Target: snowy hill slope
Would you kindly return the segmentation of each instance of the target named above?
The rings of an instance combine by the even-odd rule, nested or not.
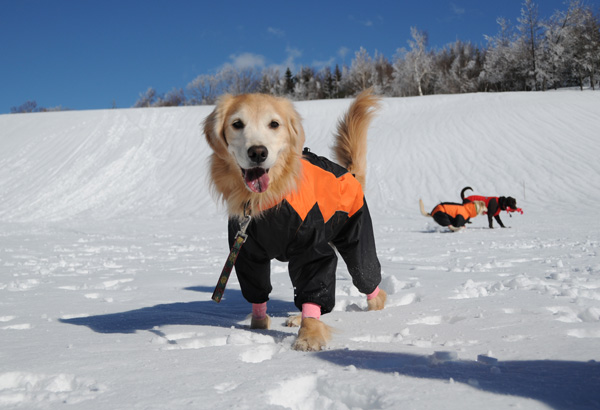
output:
[[[461,187],[469,185],[482,194],[510,195],[535,203],[545,203],[549,198],[565,207],[576,202],[583,206],[600,197],[600,180],[594,177],[600,173],[598,127],[600,100],[597,93],[569,91],[548,93],[475,94],[386,100],[372,127],[370,136],[368,196],[379,210],[393,213],[407,206],[413,207],[420,196],[432,205],[437,201],[457,200]],[[201,215],[215,206],[207,195],[206,164],[208,149],[199,126],[211,107],[111,110],[0,116],[2,155],[0,159],[0,221],[41,221],[69,219],[74,217],[100,219],[135,216],[177,218]],[[297,106],[305,121],[308,146],[320,154],[329,155],[331,138],[337,120],[350,101],[299,102]]]
[[[569,410],[600,408],[600,262],[600,225],[597,208],[600,198],[600,92],[559,91],[543,93],[478,94],[385,100],[370,130],[368,196],[388,303],[383,311],[366,312],[366,299],[355,290],[343,262],[338,265],[335,310],[321,318],[337,330],[332,341],[323,353],[302,353],[290,350],[297,330],[283,326],[286,317],[296,309],[285,263],[272,263],[271,331],[250,331],[246,316],[250,309],[233,274],[220,305],[209,300],[227,255],[226,216],[209,194],[206,176],[208,150],[199,126],[212,107],[110,110],[0,116],[0,408],[19,409],[77,408],[82,410],[212,408],[253,409],[501,409],[512,408]],[[508,229],[487,229],[487,219],[478,216],[464,232],[450,233],[419,213],[417,202],[421,197],[430,208],[440,201],[459,201],[459,191],[468,184],[479,194],[515,196],[525,215],[501,216]],[[305,120],[307,144],[315,152],[328,155],[335,124],[350,100],[299,102],[295,104]]]

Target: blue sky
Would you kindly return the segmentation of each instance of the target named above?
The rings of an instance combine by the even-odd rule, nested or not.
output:
[[[405,1],[401,0],[287,1],[232,1],[142,0],[0,0],[0,113],[8,113],[12,107],[33,99],[43,107],[61,106],[77,110],[111,108],[114,102],[118,108],[131,107],[148,86],[165,93],[175,87],[183,88],[199,74],[214,73],[226,64],[243,65],[290,67],[294,70],[303,65],[317,67],[350,64],[355,52],[362,46],[372,55],[377,51],[391,59],[399,48],[407,47],[411,25],[428,32],[430,47],[441,47],[458,39],[484,45],[484,35],[495,35],[498,30],[496,19],[503,16],[515,24],[520,12],[522,0],[435,0]],[[547,18],[555,9],[566,9],[562,0],[538,0],[540,15]],[[599,0],[586,2],[597,8]]]

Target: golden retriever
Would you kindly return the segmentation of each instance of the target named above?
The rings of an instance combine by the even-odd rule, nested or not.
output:
[[[252,305],[251,328],[270,328],[270,319],[266,312],[266,303],[272,289],[270,281],[270,260],[275,259],[289,262],[288,267],[294,290],[294,303],[302,312],[300,323],[300,329],[293,347],[298,350],[321,350],[330,338],[330,328],[319,320],[321,315],[331,311],[335,303],[335,274],[338,253],[343,257],[356,287],[367,296],[367,310],[378,310],[384,307],[387,294],[378,287],[381,280],[380,265],[377,259],[371,219],[363,193],[366,177],[366,158],[367,130],[380,100],[367,89],[356,98],[339,124],[333,150],[338,164],[304,149],[305,135],[300,116],[288,99],[263,94],[225,95],[219,99],[214,110],[204,121],[204,134],[213,152],[210,158],[210,180],[215,193],[226,205],[229,217],[229,240],[231,245],[243,219],[248,215],[253,216],[246,232],[248,236],[235,263],[236,272],[243,295]]]
[[[421,214],[427,217],[431,217],[440,225],[445,227],[447,226],[451,231],[456,232],[464,229],[466,224],[470,222],[470,219],[487,212],[485,202],[481,201],[475,201],[461,204],[449,202],[443,202],[437,205],[433,209],[430,213],[426,213],[423,201],[419,198],[419,203]]]

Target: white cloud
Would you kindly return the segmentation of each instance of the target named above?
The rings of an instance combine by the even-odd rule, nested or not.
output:
[[[341,47],[338,51],[338,55],[343,59],[349,54],[351,50],[349,48],[345,47]]]
[[[454,3],[451,3],[451,7],[454,14],[457,15],[461,15],[465,14],[466,10],[464,9],[466,8],[460,7]]]
[[[237,55],[233,54],[229,56],[232,61],[230,64],[237,69],[256,68],[261,68],[265,66],[265,57],[261,55],[250,53],[244,53]]]
[[[284,70],[289,67],[291,71],[296,71],[295,62],[296,59],[302,56],[302,52],[299,49],[288,46],[287,48],[286,46],[286,53],[287,55],[285,61],[280,65],[284,68],[282,69]]]
[[[313,67],[318,70],[319,70],[326,67],[330,67],[334,66],[335,62],[335,59],[336,58],[332,57],[328,60],[322,61],[314,60],[312,63],[312,67]]]
[[[268,27],[267,32],[277,37],[283,37],[285,36],[285,32],[283,30],[276,28],[272,27]]]
[[[284,73],[288,68],[293,72],[297,72],[301,66],[307,64],[297,61],[302,57],[303,53],[300,49],[290,46],[285,47],[285,57],[283,61],[279,63],[271,63],[264,55],[248,52],[237,54],[231,54],[229,57],[230,61],[224,64],[220,67],[220,71],[228,66],[238,70],[249,69],[253,68],[261,70],[266,68],[278,70],[280,73]],[[334,67],[338,58],[344,58],[352,52],[348,47],[342,47],[337,51],[337,55],[331,57],[326,60],[313,60],[310,66],[318,70],[327,67]]]
[[[366,27],[370,27],[374,26],[375,22],[371,19],[362,20],[352,15],[347,16],[351,22],[352,21]],[[384,19],[380,16],[377,16],[377,20],[381,20],[379,22],[381,23]]]

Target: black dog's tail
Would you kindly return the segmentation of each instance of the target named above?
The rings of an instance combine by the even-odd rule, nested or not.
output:
[[[461,192],[460,197],[461,195],[461,200],[465,201],[463,200],[465,199],[464,197],[465,191],[470,190],[472,191],[473,189],[470,187],[466,187],[462,189]]]

